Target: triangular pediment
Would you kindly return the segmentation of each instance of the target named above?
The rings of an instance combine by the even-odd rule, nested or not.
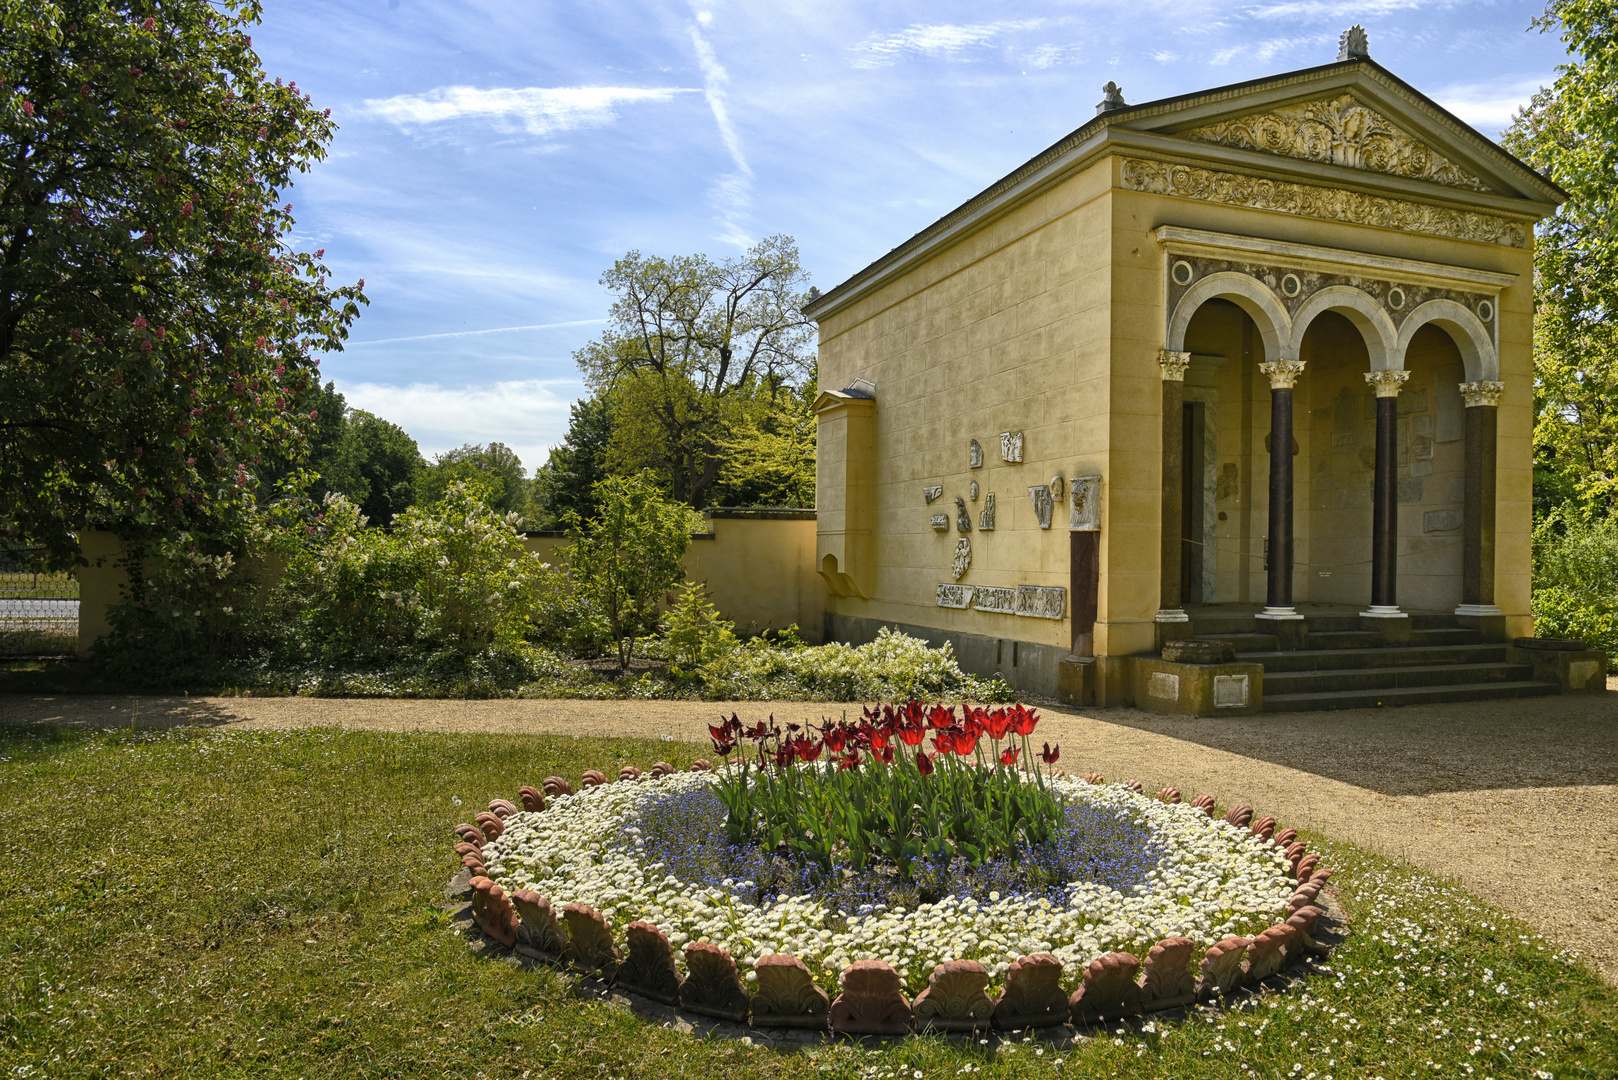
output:
[[[1272,108],[1176,132],[1180,138],[1297,159],[1352,168],[1478,191],[1491,190],[1487,183],[1352,94],[1346,92]]]

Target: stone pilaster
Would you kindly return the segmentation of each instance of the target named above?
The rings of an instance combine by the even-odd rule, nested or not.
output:
[[[1183,380],[1190,361],[1190,353],[1164,350],[1158,355],[1162,378],[1161,534],[1160,539],[1160,606],[1155,618],[1159,642],[1189,635],[1189,618],[1181,606],[1183,584],[1181,579],[1183,532],[1182,509],[1183,461]]]
[[[1462,604],[1455,610],[1458,616],[1497,618],[1503,614],[1494,602],[1496,478],[1498,404],[1505,385],[1497,381],[1478,381],[1459,384],[1465,404],[1465,466],[1462,559]]]
[[[1301,621],[1292,599],[1294,493],[1293,488],[1293,394],[1295,385],[1305,366],[1301,360],[1279,360],[1259,364],[1260,371],[1271,381],[1271,424],[1269,450],[1269,552],[1265,609],[1258,617],[1266,620]]]
[[[1397,501],[1397,399],[1402,385],[1410,378],[1410,373],[1401,369],[1367,372],[1364,377],[1376,394],[1375,472],[1374,477],[1371,606],[1363,615],[1374,618],[1406,618],[1397,605],[1397,554],[1398,532]]]

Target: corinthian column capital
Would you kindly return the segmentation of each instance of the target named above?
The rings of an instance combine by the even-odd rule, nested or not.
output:
[[[1389,397],[1397,397],[1403,384],[1410,378],[1410,371],[1389,369],[1364,373],[1365,381],[1374,388],[1375,394],[1378,398]]]
[[[1480,406],[1497,407],[1504,390],[1504,383],[1497,381],[1479,381],[1458,384],[1466,407]]]
[[[1271,390],[1292,389],[1305,366],[1305,362],[1298,360],[1278,360],[1259,364],[1260,371],[1270,379]]]
[[[1191,353],[1162,350],[1159,355],[1159,360],[1163,381],[1182,382],[1191,360]]]

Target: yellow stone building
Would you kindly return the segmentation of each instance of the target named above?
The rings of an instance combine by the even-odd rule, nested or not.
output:
[[[1529,574],[1534,226],[1565,198],[1561,190],[1372,60],[1352,30],[1337,63],[1133,106],[1110,85],[1094,119],[808,305],[820,331],[817,568],[829,587],[827,635],[856,643],[891,625],[952,645],[967,669],[1002,672],[1018,689],[1102,704],[1126,701],[1197,713],[1196,701],[1143,699],[1185,674],[1146,660],[1190,635],[1263,640],[1265,653],[1326,646],[1494,644],[1532,633]],[[1237,662],[1218,691],[1227,706],[1257,705],[1257,687],[1235,682]],[[1272,431],[1290,453],[1270,454]]]

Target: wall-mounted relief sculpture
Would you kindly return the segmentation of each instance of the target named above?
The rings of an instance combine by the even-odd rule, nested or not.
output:
[[[941,496],[942,492],[942,485],[934,485],[932,486],[925,486],[922,488],[926,504],[930,504]]]
[[[972,527],[971,516],[962,497],[958,496],[955,498],[956,508],[956,528],[963,533],[971,532]]]
[[[995,527],[995,495],[992,491],[986,494],[985,506],[980,514],[979,525],[980,531],[993,531]]]
[[[1070,482],[1070,498],[1071,506],[1070,531],[1099,531],[1101,527],[1101,477],[1097,475],[1072,478]]]
[[[1065,489],[1063,476],[1058,475],[1051,478],[1049,485],[1053,499],[1058,501],[1063,498]]]
[[[971,469],[981,468],[983,464],[983,451],[981,445],[975,438],[970,441],[969,460]]]
[[[1021,463],[1023,459],[1023,447],[1024,437],[1023,432],[1008,432],[1000,433],[1001,452],[1002,460],[1009,463]]]
[[[1025,586],[1017,586],[1016,615],[1059,620],[1066,617],[1067,589],[1059,587]]]
[[[936,586],[936,604],[940,607],[960,609],[967,609],[971,603],[973,592],[973,586],[954,584],[941,584]]]
[[[969,486],[969,497],[971,501],[975,501],[979,498],[980,488],[979,483],[974,479]]]
[[[1029,486],[1028,491],[1040,528],[1049,529],[1051,525],[1054,503],[1050,487],[1046,485]]]
[[[950,520],[948,514],[934,514],[931,518],[931,525],[934,530],[939,531],[947,531],[950,526]]]
[[[963,537],[957,540],[952,567],[952,575],[957,582],[963,577],[970,567],[972,553],[970,541]]]
[[[1007,588],[978,586],[973,591],[973,605],[976,610],[1009,614],[1014,614],[1016,610],[1017,592],[1016,588]]]

